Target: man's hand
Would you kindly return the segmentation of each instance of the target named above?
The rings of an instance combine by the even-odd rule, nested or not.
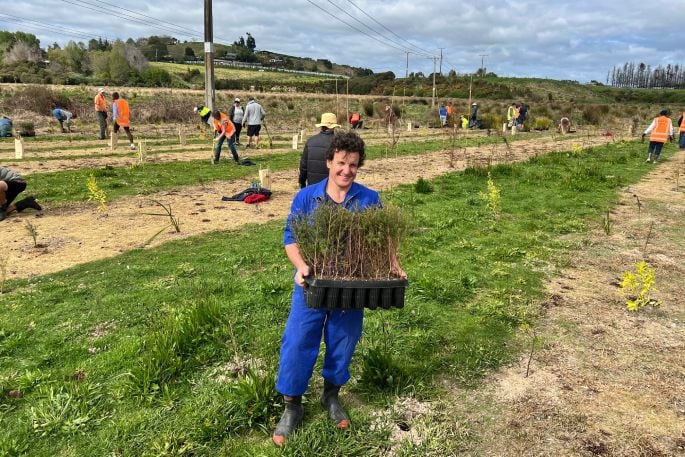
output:
[[[295,277],[295,283],[302,287],[306,286],[305,285],[304,277],[309,275],[310,273],[309,266],[306,265],[301,268],[297,270]]]
[[[297,271],[294,279],[296,284],[297,284],[302,287],[306,286],[305,285],[304,277],[309,276],[310,272],[309,266],[308,265],[304,265],[304,266],[298,269]]]
[[[643,142],[644,144],[645,139],[645,135],[644,132],[641,136],[641,142]]]

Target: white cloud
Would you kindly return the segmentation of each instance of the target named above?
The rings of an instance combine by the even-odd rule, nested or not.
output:
[[[685,52],[674,36],[681,30],[682,14],[677,2],[657,0],[646,3],[637,0],[601,1],[578,0],[574,2],[491,0],[475,2],[447,0],[422,1],[394,0],[330,0],[386,37],[378,40],[396,42],[389,47],[350,28],[305,0],[278,1],[272,0],[254,0],[246,2],[213,0],[215,42],[229,43],[249,31],[256,39],[258,48],[317,58],[327,58],[335,62],[370,68],[376,71],[392,70],[398,75],[404,75],[407,48],[414,51],[410,56],[410,71],[432,72],[432,61],[420,55],[421,51],[409,45],[404,39],[436,56],[443,47],[443,71],[454,65],[462,73],[474,71],[480,66],[480,54],[486,54],[485,67],[501,75],[550,77],[562,79],[602,80],[611,67],[629,61],[643,61],[652,65],[663,63],[684,63]],[[182,39],[203,39],[203,3],[198,0],[169,0],[147,4],[135,0],[109,0],[105,3],[92,0],[18,0],[3,6],[4,14],[19,16],[56,27],[75,29],[93,37],[122,38],[167,34]],[[86,41],[82,36],[29,26],[14,19],[0,16],[0,29],[25,31],[37,34],[44,46],[53,42],[65,43],[71,39]],[[127,9],[192,30],[185,35],[173,32],[174,26],[143,18],[144,24],[120,18],[111,13],[89,9],[110,8],[109,1],[120,15],[133,15]],[[317,5],[356,27],[369,33],[368,29],[337,9],[327,0],[311,0]],[[355,8],[353,3],[401,37],[394,36]]]

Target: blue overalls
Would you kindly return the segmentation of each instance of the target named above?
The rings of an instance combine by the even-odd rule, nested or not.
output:
[[[349,366],[357,344],[362,334],[363,318],[363,309],[339,310],[313,309],[307,307],[303,288],[295,283],[291,303],[291,310],[283,334],[276,390],[284,396],[300,396],[305,393],[318,355],[322,334],[326,345],[322,375],[325,379],[336,385],[343,385],[350,379]],[[284,245],[296,243],[290,227],[293,218],[308,215],[322,202],[329,199],[325,192],[328,178],[320,182],[301,189],[294,198],[286,224],[284,235]],[[381,206],[379,193],[355,182],[348,192],[342,205],[349,209],[361,209],[371,206]]]

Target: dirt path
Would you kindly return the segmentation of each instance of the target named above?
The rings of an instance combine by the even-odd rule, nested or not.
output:
[[[536,334],[544,346],[534,354],[529,377],[525,377],[528,353],[517,363],[493,376],[483,389],[467,393],[456,391],[461,415],[468,417],[475,434],[482,437],[478,446],[465,455],[492,456],[685,456],[685,187],[682,182],[685,171],[685,151],[675,157],[660,165],[643,180],[623,193],[619,204],[612,212],[613,227],[610,236],[599,226],[590,237],[588,247],[574,255],[573,264],[549,284],[544,315]],[[634,269],[635,263],[645,258],[656,271],[656,292],[652,295],[663,304],[658,309],[646,308],[636,313],[628,312],[618,286],[622,272]],[[533,336],[524,334],[525,345],[529,347]],[[680,187],[676,190],[676,169],[679,173]],[[643,205],[638,212],[636,194]]]
[[[84,140],[27,143],[23,161],[14,160],[13,144],[0,144],[0,164],[24,175],[35,173],[74,170],[85,168],[122,167],[133,165],[139,162],[139,152],[130,150],[124,137],[114,152],[110,148],[108,143]],[[213,147],[210,141],[183,145],[166,140],[150,139],[143,140],[145,161],[149,163],[182,162],[205,159],[209,160],[213,154]],[[429,141],[444,141],[447,145],[451,138],[446,130],[442,131],[435,130],[430,131],[417,130],[412,132],[401,132],[398,143],[417,143]],[[271,154],[301,153],[302,142],[297,150],[293,150],[291,146],[284,147],[282,142],[278,142],[272,150],[265,147],[258,150],[238,147],[238,152],[241,158],[253,158]],[[373,131],[362,134],[368,146],[388,144],[388,137]],[[580,134],[566,137],[566,144],[578,143],[584,146],[593,143],[598,135]],[[469,131],[465,134],[460,133],[459,139],[467,138],[472,139],[486,137],[485,131]],[[562,141],[560,137],[551,135],[534,140],[539,142],[552,141]],[[222,152],[227,157],[231,152],[225,143]]]
[[[80,203],[54,209],[47,208],[39,218],[30,213],[14,215],[3,222],[3,236],[7,243],[7,278],[28,277],[58,271],[80,263],[113,256],[131,249],[142,246],[168,222],[167,218],[148,216],[143,213],[158,213],[160,209],[151,200],[156,200],[171,206],[173,213],[180,218],[181,232],[177,233],[170,229],[164,231],[149,245],[156,245],[166,241],[218,230],[237,229],[245,224],[284,219],[297,187],[297,170],[288,170],[272,174],[273,199],[257,207],[237,202],[223,202],[220,197],[234,195],[249,186],[249,180],[221,181],[203,186],[190,186],[143,196],[136,196],[115,201],[108,204],[106,213],[100,213],[95,205]],[[567,142],[559,143],[551,139],[516,141],[508,150],[504,144],[463,149],[455,153],[450,160],[450,153],[443,151],[434,153],[368,161],[359,173],[358,181],[378,190],[386,190],[396,185],[415,182],[420,175],[427,179],[474,164],[508,160],[517,161],[570,146]],[[27,229],[27,223],[33,224],[38,234],[36,248]],[[586,145],[607,143],[607,138],[599,137],[587,141]]]

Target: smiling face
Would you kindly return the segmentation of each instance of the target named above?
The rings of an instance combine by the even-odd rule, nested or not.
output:
[[[347,190],[350,188],[356,177],[359,166],[359,162],[360,154],[356,152],[348,152],[343,150],[339,150],[334,153],[332,160],[327,160],[327,166],[329,169],[329,182],[335,185],[340,190]]]

